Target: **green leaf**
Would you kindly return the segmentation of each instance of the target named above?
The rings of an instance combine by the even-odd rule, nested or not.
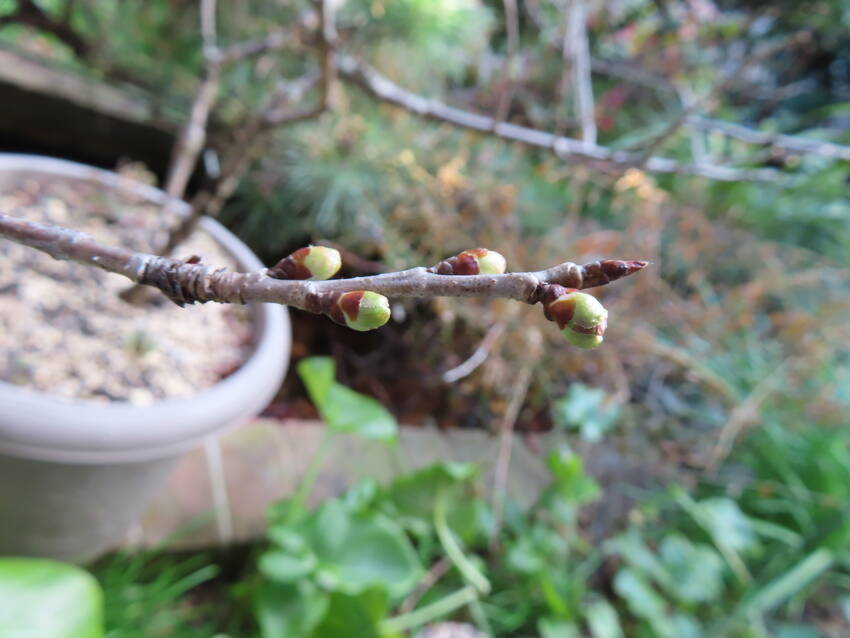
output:
[[[367,589],[356,595],[334,592],[330,597],[330,602],[327,612],[319,625],[312,634],[313,638],[380,638],[379,623],[387,616],[389,609],[389,599],[386,591],[381,588]]]
[[[585,440],[592,441],[598,441],[613,427],[619,416],[619,407],[610,401],[603,390],[596,388],[591,388],[580,383],[575,383],[570,386],[567,396],[553,402],[552,413],[555,424],[568,429],[578,429]]]
[[[271,580],[280,583],[294,583],[310,575],[316,569],[317,561],[313,555],[301,556],[293,556],[277,549],[263,553],[259,560],[259,569],[262,574]]]
[[[623,568],[617,574],[614,581],[614,588],[618,595],[625,600],[630,611],[637,616],[647,621],[652,627],[654,632],[661,638],[675,638],[674,628],[667,617],[664,600],[639,573],[629,568]]]
[[[306,387],[311,399],[316,406],[322,418],[333,431],[343,433],[352,433],[368,439],[384,441],[393,441],[397,436],[397,421],[376,399],[358,393],[335,381],[335,363],[330,357],[311,357],[302,360],[297,366],[298,372]]]
[[[394,417],[377,400],[354,391],[342,385],[335,383],[328,390],[325,403],[319,408],[322,417],[332,429],[338,432],[344,432],[353,433],[367,439],[383,441],[392,441],[396,439],[398,426]]]
[[[727,498],[713,498],[698,502],[698,506],[702,523],[714,539],[722,539],[722,543],[737,552],[742,552],[752,549],[757,543],[757,538],[751,523],[735,501]]]
[[[2,558],[0,562],[0,635],[4,638],[97,638],[103,635],[103,599],[101,589],[92,575],[78,567],[44,559],[16,558]]]
[[[309,581],[305,580],[297,584],[264,583],[256,595],[254,607],[262,638],[302,638],[309,635],[325,614],[329,604],[329,596]]]
[[[421,576],[423,569],[412,545],[398,524],[380,513],[349,513],[340,501],[334,500],[325,504],[306,520],[301,529],[319,563],[319,569],[326,587],[355,596],[374,586],[385,588],[392,596],[400,596],[409,592]]]
[[[811,553],[781,576],[768,583],[754,592],[744,604],[744,608],[747,613],[762,613],[770,610],[783,602],[805,587],[826,570],[834,564],[834,555],[829,549],[819,548]]]
[[[300,361],[297,366],[297,371],[304,384],[313,403],[321,410],[326,401],[328,390],[335,382],[335,361],[329,357],[308,357]]]
[[[670,534],[663,539],[658,549],[665,567],[670,576],[668,588],[669,593],[685,603],[709,602],[718,598],[722,592],[724,562],[714,549],[706,545],[694,544],[680,534]]]
[[[603,599],[598,599],[588,605],[586,609],[586,620],[593,638],[623,638],[623,634],[617,613],[614,607],[609,603]]]
[[[633,569],[640,574],[651,578],[659,584],[668,588],[674,586],[670,579],[670,575],[656,555],[646,546],[637,529],[632,529],[614,539],[612,546],[620,557]]]
[[[596,500],[602,491],[595,480],[584,473],[583,461],[580,457],[568,449],[557,449],[550,451],[546,458],[547,466],[553,476],[553,486],[561,497],[577,505],[585,504]]]
[[[444,492],[447,500],[447,515],[449,526],[466,542],[479,531],[486,514],[480,507],[472,508],[468,495],[474,487],[474,480],[477,476],[478,469],[474,464],[443,462],[429,466],[396,479],[387,487],[387,500],[392,506],[393,512],[404,525],[423,533],[430,528],[438,493]]]

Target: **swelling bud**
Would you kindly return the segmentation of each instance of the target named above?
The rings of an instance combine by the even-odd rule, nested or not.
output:
[[[557,289],[549,293],[550,301],[544,301],[544,311],[547,318],[557,323],[566,341],[575,346],[586,349],[592,349],[602,343],[604,333],[607,327],[608,312],[596,298],[591,295],[576,290],[552,286]]]
[[[476,248],[464,251],[455,256],[445,260],[438,265],[437,270],[438,274],[463,275],[494,275],[503,274],[506,269],[506,260],[500,253],[483,248]]]
[[[384,296],[370,291],[352,291],[342,293],[332,302],[330,311],[328,313],[333,320],[352,329],[359,331],[366,331],[375,329],[384,325],[390,318],[390,308],[388,299]]]
[[[309,246],[297,250],[266,271],[268,276],[279,279],[304,280],[327,280],[337,273],[341,266],[341,257],[339,252],[335,249],[322,246]]]

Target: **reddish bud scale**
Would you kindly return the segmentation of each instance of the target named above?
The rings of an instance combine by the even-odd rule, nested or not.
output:
[[[304,260],[311,251],[311,247],[304,247],[297,250],[290,255],[281,260],[274,266],[266,271],[268,276],[279,279],[300,280],[308,279],[312,276],[312,272],[303,263]]]
[[[475,275],[482,274],[482,267],[484,274],[503,274],[505,264],[504,259],[500,254],[485,248],[476,248],[463,251],[457,255],[440,262],[435,269],[438,274],[451,275]]]
[[[359,309],[360,303],[365,291],[353,291],[344,293],[335,293],[330,297],[329,309],[327,313],[330,318],[337,323],[343,325],[347,325],[346,316],[351,321],[356,321],[359,314]]]

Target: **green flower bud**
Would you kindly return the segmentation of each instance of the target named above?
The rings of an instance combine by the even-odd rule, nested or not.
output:
[[[485,254],[478,257],[478,262],[480,274],[503,274],[506,269],[506,259],[499,253],[494,251],[490,251],[486,249],[478,249],[484,251]]]
[[[327,280],[337,273],[341,266],[341,257],[339,252],[335,249],[322,246],[310,246],[299,249],[283,259],[267,271],[268,276],[280,279],[315,280]]]
[[[506,269],[506,259],[499,253],[483,248],[466,250],[453,257],[446,259],[435,268],[439,274],[458,275],[476,275],[481,274],[490,275],[503,274]]]
[[[607,327],[608,312],[596,298],[591,295],[575,290],[557,287],[562,291],[552,301],[544,302],[544,310],[547,317],[557,323],[566,341],[580,348],[591,349],[602,343],[604,333]]]
[[[355,330],[362,331],[372,330],[380,327],[388,321],[391,313],[388,300],[385,296],[369,291],[353,291],[341,294],[334,304],[329,314],[334,320]]]

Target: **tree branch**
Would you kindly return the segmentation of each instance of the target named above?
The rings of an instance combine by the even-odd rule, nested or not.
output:
[[[497,122],[494,118],[459,109],[403,89],[373,68],[351,57],[337,54],[336,65],[340,77],[358,86],[377,99],[393,104],[419,116],[444,122],[486,134],[493,134],[504,139],[551,151],[561,159],[585,163],[606,170],[620,170],[639,164],[643,157],[634,153],[613,150],[594,144],[586,144],[579,140],[509,123]],[[788,178],[777,170],[736,168],[705,163],[684,164],[665,157],[650,157],[643,167],[650,172],[699,176],[720,181],[750,181],[785,182]]]
[[[223,303],[269,302],[287,305],[317,313],[326,313],[328,300],[341,293],[366,290],[392,297],[408,297],[427,298],[441,296],[458,297],[507,298],[532,304],[538,302],[549,283],[579,289],[604,285],[643,269],[649,262],[639,261],[605,260],[582,265],[566,262],[545,270],[497,275],[442,275],[423,267],[378,275],[325,281],[285,280],[269,277],[266,272],[240,273],[199,263],[199,259],[178,260],[106,245],[79,231],[38,223],[0,214],[0,236],[43,251],[57,259],[70,260],[118,274],[138,283],[156,287],[179,305],[212,301]]]
[[[725,121],[696,116],[690,116],[687,122],[687,126],[703,131],[716,131],[750,144],[765,145],[797,153],[819,155],[825,157],[850,161],[850,146],[837,144],[825,141],[776,133],[767,133],[734,123]]]
[[[182,199],[188,183],[206,139],[207,123],[218,93],[221,67],[217,39],[215,14],[216,10],[216,0],[200,0],[199,13],[203,43],[204,76],[192,104],[189,117],[178,138],[174,147],[164,190],[171,198]]]

